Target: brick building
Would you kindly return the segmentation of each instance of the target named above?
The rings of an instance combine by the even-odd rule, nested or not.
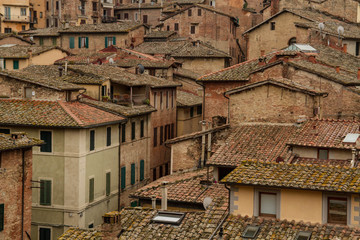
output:
[[[46,25],[47,21],[46,20],[46,2],[48,1],[40,0],[29,0],[30,6],[30,29],[37,28],[43,28],[50,27]]]
[[[40,146],[43,142],[40,140],[34,138],[30,138],[24,133],[15,133],[9,134],[10,132],[0,128],[0,187],[2,193],[0,197],[0,239],[19,239],[26,238],[26,235],[31,233],[31,213],[32,191],[32,166],[33,162],[32,149],[33,146]]]

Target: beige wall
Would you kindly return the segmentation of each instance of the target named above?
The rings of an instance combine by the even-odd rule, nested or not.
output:
[[[34,24],[34,27],[37,28],[45,28],[46,26],[46,19],[45,15],[46,7],[46,2],[43,0],[30,0],[30,5],[31,3],[33,7],[33,11],[36,11],[37,17],[37,23]]]
[[[201,129],[201,124],[199,123],[201,120],[202,115],[197,113],[197,106],[193,106],[193,117],[190,117],[190,115],[191,107],[186,107],[177,108],[177,136],[180,136],[188,134],[202,130]]]
[[[254,214],[254,189],[255,188],[251,187],[241,186],[243,187],[231,187],[231,200],[230,202],[231,208],[230,210],[232,214],[246,216],[244,215],[253,216]]]
[[[182,64],[182,68],[193,71],[202,75],[208,74],[222,69],[225,67],[225,63],[226,59],[224,58],[176,58],[176,60],[178,60],[183,63]]]
[[[32,60],[32,64],[35,65],[50,65],[54,64],[55,61],[63,58],[67,56],[68,55],[64,52],[58,49],[52,49],[52,50],[44,52],[44,53],[34,56],[33,56]]]
[[[293,152],[294,154],[298,154],[300,157],[309,158],[317,158],[318,152],[318,148],[312,147],[307,147],[293,146]],[[348,160],[352,159],[352,153],[351,149],[347,150],[339,149],[329,149],[329,159],[340,160]]]

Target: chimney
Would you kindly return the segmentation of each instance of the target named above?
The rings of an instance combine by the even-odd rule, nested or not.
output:
[[[59,77],[62,77],[63,73],[62,74],[63,68],[64,67],[60,66],[58,67],[59,73]]]
[[[343,52],[346,53],[347,53],[347,44],[343,44]]]
[[[152,204],[152,208],[155,209],[156,209],[156,197],[154,194],[151,198]]]
[[[360,80],[360,68],[358,68],[358,70],[357,79]]]
[[[28,49],[29,61],[29,65],[32,65],[32,59],[33,55],[32,54],[32,50],[30,49]]]
[[[265,54],[265,50],[261,50],[261,56],[264,56]]]
[[[67,75],[68,66],[68,62],[66,59],[65,64],[65,68],[64,75]]]
[[[261,66],[265,66],[266,64],[265,59],[262,57],[261,56],[258,60],[258,65]]]
[[[340,71],[340,66],[336,66],[336,72],[339,73]]]
[[[308,57],[308,61],[310,61],[312,63],[316,63],[316,59],[315,55],[311,55]]]
[[[167,209],[167,187],[168,181],[163,181],[161,184],[162,199],[161,200],[161,210],[162,210],[166,211]]]
[[[352,154],[351,167],[354,167],[356,162],[356,150],[354,147],[352,150]]]

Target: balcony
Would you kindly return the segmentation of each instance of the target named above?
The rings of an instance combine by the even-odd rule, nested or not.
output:
[[[5,15],[3,19],[4,22],[15,22],[24,23],[28,23],[30,22],[30,18],[28,16],[14,15]]]

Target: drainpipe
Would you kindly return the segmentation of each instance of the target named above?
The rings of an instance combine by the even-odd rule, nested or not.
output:
[[[121,209],[121,137],[122,123],[119,123],[119,140],[118,157],[118,211],[122,210]]]
[[[204,167],[205,159],[205,154],[206,136],[204,133],[202,136],[202,145],[201,156],[201,160],[200,167],[202,168]],[[206,129],[206,121],[202,120],[204,121],[200,121],[200,122],[202,126],[202,131],[203,133]]]
[[[196,83],[200,85],[201,86],[202,86],[203,90],[203,94],[202,109],[202,119],[204,122],[205,118],[205,87],[203,83],[196,81]]]
[[[226,92],[223,93],[223,94],[226,99],[228,99],[228,113],[227,122],[226,120],[227,124],[230,124],[230,98],[226,96]]]
[[[25,202],[24,198],[25,184],[25,151],[26,150],[22,149],[22,195],[21,218],[21,239],[24,239],[24,206]]]

